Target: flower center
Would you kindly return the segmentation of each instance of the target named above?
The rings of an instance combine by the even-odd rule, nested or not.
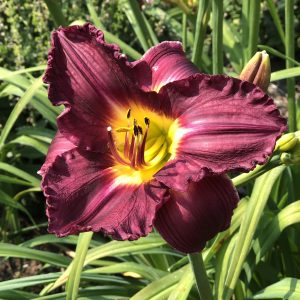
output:
[[[120,175],[128,176],[127,180],[140,183],[147,180],[151,179],[156,172],[163,167],[170,158],[174,149],[174,125],[175,121],[151,112],[146,116],[147,112],[138,110],[136,116],[132,117],[132,109],[127,110],[127,126],[112,128],[111,126],[107,127],[108,143],[111,153],[115,161],[115,169]]]

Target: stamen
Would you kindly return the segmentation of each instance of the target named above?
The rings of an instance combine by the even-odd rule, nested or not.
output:
[[[127,158],[129,158],[129,133],[128,130],[125,134],[124,151],[124,156]],[[129,121],[131,114],[131,109],[129,108],[127,112],[127,125],[129,129],[130,127],[130,119]]]
[[[129,149],[128,156],[129,160],[131,160],[133,155],[134,146],[135,144],[135,138],[134,133],[131,138],[130,148]]]
[[[134,136],[133,134],[134,139],[132,147],[132,154],[130,166],[135,169],[136,169],[137,157],[139,143],[138,139],[140,138],[138,137],[139,133],[138,126],[135,125],[134,128]]]
[[[116,147],[113,137],[112,133],[112,129],[109,125],[109,127],[107,127],[108,137],[108,141],[109,147],[113,156],[118,163],[125,165],[129,165],[129,163],[124,160],[120,155]]]
[[[149,128],[150,122],[149,118],[145,117],[144,119],[146,126],[146,128],[145,133],[141,142],[140,145],[138,153],[138,163],[140,166],[147,165],[147,163],[145,161],[145,146],[148,132]]]
[[[150,125],[150,119],[146,117],[144,119],[145,124],[148,126]]]
[[[138,127],[138,131],[140,135],[143,135],[143,131],[141,126],[136,126]]]

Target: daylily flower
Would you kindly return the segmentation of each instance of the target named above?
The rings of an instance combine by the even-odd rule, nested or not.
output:
[[[40,171],[42,177],[42,187],[47,200],[47,213],[49,220],[49,231],[60,237],[85,231],[103,232],[118,240],[134,240],[146,235],[155,227],[170,245],[183,252],[189,253],[201,250],[209,239],[229,226],[232,213],[238,202],[238,195],[232,183],[225,173],[231,171],[250,171],[257,164],[263,164],[272,152],[277,139],[285,129],[285,120],[281,117],[272,100],[256,86],[248,82],[220,75],[212,76],[199,73],[198,69],[186,59],[180,43],[176,42],[164,42],[152,48],[138,61],[129,62],[117,46],[104,42],[103,33],[90,24],[60,28],[52,34],[52,48],[49,53],[48,67],[43,80],[49,84],[49,98],[54,105],[65,105],[65,110],[57,119],[58,131],[51,145],[45,162]]]

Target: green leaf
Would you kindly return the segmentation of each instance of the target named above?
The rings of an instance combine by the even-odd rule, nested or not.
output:
[[[0,170],[2,170],[9,173],[21,178],[29,183],[33,186],[39,187],[40,185],[40,180],[26,172],[20,169],[6,163],[0,162]]]
[[[53,0],[44,0],[53,18],[56,25],[57,26],[67,26],[68,24],[63,14],[61,5],[59,1]]]
[[[67,284],[67,288],[66,291],[67,295],[66,299],[69,300],[76,300],[77,298],[78,291],[80,282],[80,278],[83,266],[93,233],[94,232],[83,232],[85,233],[80,233],[76,249],[75,257],[73,261],[73,264],[71,268],[70,273]]]
[[[98,268],[89,269],[83,272],[84,274],[99,273],[106,273],[110,274],[117,273],[124,273],[126,272],[139,274],[141,276],[152,281],[155,280],[159,279],[160,277],[164,276],[168,273],[167,272],[142,264],[140,264],[132,262],[123,262],[119,263],[115,263],[109,266],[106,266]]]
[[[142,252],[143,254],[145,250],[156,248],[161,246],[167,243],[157,234],[151,234],[144,238],[140,238],[139,240],[130,242],[131,241],[113,241],[100,246],[89,250],[85,259],[84,266],[85,266],[94,261],[101,258],[108,256],[117,256],[132,254]],[[56,288],[65,283],[70,273],[73,263],[71,263],[67,269],[57,281],[51,286],[45,290],[46,293],[51,291]]]
[[[5,124],[0,137],[0,149],[2,148],[9,133],[17,119],[23,110],[25,108],[36,92],[42,85],[42,80],[43,79],[39,78],[34,81],[34,82],[26,91],[25,93],[20,99],[13,109],[6,123]]]
[[[31,286],[48,283],[53,281],[57,278],[58,278],[61,273],[57,272],[58,273],[50,273],[39,275],[32,276],[15,279],[0,282],[0,291],[10,290],[22,288],[26,287]]]
[[[270,194],[273,185],[279,176],[285,168],[285,166],[280,166],[266,173],[257,179],[256,179],[252,193],[248,204],[246,213],[241,224],[241,225],[234,251],[232,256],[230,265],[225,283],[224,295],[224,299],[230,299],[236,285],[239,276],[246,258],[251,246],[252,240],[262,213]]]
[[[32,186],[32,184],[30,182],[13,177],[5,175],[0,174],[0,182],[9,183],[19,185],[28,186]]]
[[[267,51],[268,53],[283,59],[286,60],[290,61],[296,65],[300,66],[300,62],[296,61],[296,60],[289,57],[275,49],[271,47],[264,45],[258,45],[258,47],[259,49]]]
[[[48,120],[56,127],[56,116],[64,109],[61,107],[54,107],[48,99],[46,90],[42,87],[38,90],[37,90],[33,98],[31,99],[30,104],[41,113],[44,118]],[[13,72],[6,69],[0,67],[0,78],[5,81],[23,90],[24,91],[28,89],[32,84],[32,82],[26,78],[26,77],[16,73],[17,71]],[[20,96],[18,91],[17,96]]]
[[[121,2],[121,6],[129,21],[132,26],[135,33],[144,51],[146,51],[151,47],[158,43],[156,36],[154,41],[153,39],[154,35],[149,31],[150,27],[147,23],[148,23],[143,13],[140,11],[138,3],[136,0],[122,0]]]
[[[248,298],[251,299],[272,299],[276,298],[292,300],[299,300],[300,298],[300,280],[295,278],[286,278],[278,282],[267,287],[253,296]]]
[[[271,81],[283,80],[284,79],[300,76],[300,67],[292,67],[294,68],[289,68],[282,70],[274,72],[271,75]]]
[[[34,299],[37,295],[36,295],[32,293],[21,291],[17,291],[11,290],[9,291],[5,290],[7,291],[0,292],[0,299],[3,300],[30,300]]]
[[[36,260],[48,263],[55,266],[66,267],[70,261],[70,259],[61,255],[55,254],[50,252],[32,249],[21,246],[5,243],[0,243],[0,256],[5,257],[16,257]]]
[[[274,0],[268,0],[266,1],[269,8],[269,11],[271,15],[278,32],[283,44],[285,44],[285,37],[283,27],[281,22],[280,19],[278,12],[275,5]]]
[[[15,76],[16,75],[24,74],[38,71],[42,71],[44,72],[46,68],[46,65],[39,65],[41,66],[37,66],[28,68],[21,69],[16,71],[11,71],[5,72],[3,70],[6,70],[3,68],[1,68],[2,70],[3,72],[0,72],[0,80],[5,81],[7,81],[8,78],[11,78]]]
[[[33,224],[35,223],[34,220],[31,215],[28,211],[23,205],[16,201],[16,199],[11,198],[9,195],[0,190],[0,203],[4,204],[5,206],[9,206],[9,207],[17,209],[21,211],[27,215],[29,219]]]
[[[138,60],[142,55],[137,51],[116,36],[109,32],[105,30],[105,29],[100,19],[97,15],[96,10],[93,4],[93,1],[89,0],[87,0],[86,3],[92,21],[96,27],[102,30],[105,36],[105,40],[109,42],[110,43],[114,43],[120,46],[121,49],[134,60]]]
[[[132,300],[139,300],[144,299],[142,300],[166,299],[167,297],[172,291],[178,283],[187,270],[190,269],[190,266],[186,266],[170,274],[165,276],[158,280],[151,283],[134,295],[131,299]]]
[[[256,255],[256,263],[258,263],[261,259],[271,247],[278,238],[283,231],[285,229],[289,226],[293,224],[300,223],[300,200],[287,206],[282,210],[277,215],[272,218],[272,220],[264,230],[255,242],[254,247]]]
[[[7,143],[7,145],[12,144],[18,144],[32,147],[33,148],[44,155],[46,155],[48,151],[48,145],[35,139],[31,137],[26,136],[22,135],[24,136],[20,136],[14,139],[9,141],[9,143]]]
[[[76,245],[78,241],[78,236],[72,235],[66,237],[60,238],[59,238],[52,234],[48,234],[40,236],[39,236],[32,239],[26,241],[21,244],[22,246],[30,248],[33,247],[46,244],[65,244]],[[98,245],[102,244],[96,241],[91,241],[90,245],[93,247],[100,246]]]
[[[211,1],[207,0],[204,0],[199,2],[197,15],[196,26],[194,45],[193,49],[192,58],[192,62],[199,66],[202,58],[202,56],[204,41],[206,33],[207,25],[209,20],[211,5]]]
[[[173,290],[168,298],[168,300],[183,300],[188,299],[189,294],[192,287],[194,283],[194,276],[192,271],[191,268],[188,268],[185,272],[180,280]]]

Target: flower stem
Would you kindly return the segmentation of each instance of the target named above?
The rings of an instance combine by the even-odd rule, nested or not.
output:
[[[213,300],[213,297],[211,289],[206,272],[202,256],[202,254],[196,253],[190,253],[192,254],[188,254],[188,256],[194,275],[196,283],[196,284],[200,297],[201,300]]]

